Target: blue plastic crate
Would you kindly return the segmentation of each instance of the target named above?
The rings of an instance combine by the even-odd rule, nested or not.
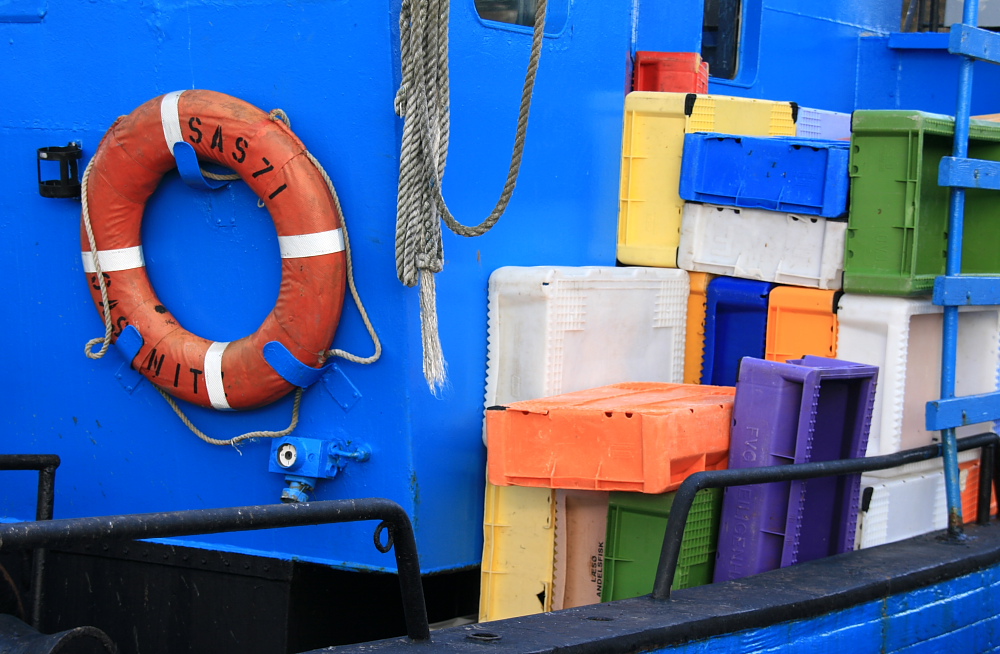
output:
[[[704,363],[701,383],[722,386],[736,386],[740,363],[743,357],[764,358],[769,294],[776,284],[752,280],[718,277],[708,284],[704,348]]]
[[[849,143],[845,141],[791,137],[750,137],[711,133],[696,133],[685,135],[680,186],[680,196],[686,200],[836,218],[847,213]]]

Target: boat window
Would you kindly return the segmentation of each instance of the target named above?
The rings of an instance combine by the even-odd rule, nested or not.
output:
[[[537,0],[475,0],[475,6],[481,18],[489,20],[526,26],[533,26],[536,13]]]
[[[715,78],[732,79],[736,77],[737,70],[742,7],[742,0],[705,0],[702,41],[702,58],[709,63],[710,74]]]

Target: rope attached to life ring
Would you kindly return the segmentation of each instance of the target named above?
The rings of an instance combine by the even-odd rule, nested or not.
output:
[[[360,364],[370,364],[380,359],[382,346],[358,291],[354,280],[351,250],[346,221],[340,201],[330,177],[318,160],[307,150],[306,155],[320,172],[332,196],[339,215],[344,236],[348,287],[374,345],[374,353],[366,358],[338,349],[330,349],[325,352],[326,357],[337,357]],[[89,176],[95,159],[93,157],[84,171],[81,186],[82,208],[82,218],[95,265],[97,280],[100,288],[105,326],[105,336],[89,340],[85,347],[85,355],[92,359],[101,359],[109,349],[114,331],[107,288],[107,281],[102,270],[89,210],[87,193]],[[242,434],[229,439],[216,439],[198,429],[180,407],[174,398],[160,388],[156,387],[167,403],[184,424],[199,438],[209,444],[235,446],[241,442],[257,438],[280,438],[293,432],[298,424],[303,388],[296,389],[290,423],[287,428],[277,431],[258,430]],[[202,169],[202,174],[211,179],[229,181],[242,179],[238,174],[220,174]],[[268,116],[273,120],[280,120],[290,127],[290,120],[282,109],[273,109]],[[93,349],[99,342],[102,346],[97,352]],[[119,118],[109,130],[110,132],[123,117]]]

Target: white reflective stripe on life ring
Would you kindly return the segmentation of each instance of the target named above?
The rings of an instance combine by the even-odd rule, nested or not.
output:
[[[232,410],[226,397],[222,376],[222,359],[229,342],[213,342],[209,347],[205,355],[204,364],[204,371],[206,387],[212,407],[218,410]]]
[[[162,127],[168,150],[172,153],[174,144],[183,141],[183,137],[180,122],[178,105],[180,97],[185,91],[174,91],[163,96],[160,109]]]
[[[345,249],[343,230],[339,227],[338,229],[308,234],[278,237],[280,252],[283,259],[312,257],[340,252]]]
[[[98,251],[98,256],[102,271],[106,273],[145,267],[145,263],[141,246],[111,250]],[[93,253],[89,251],[82,251],[83,268],[86,273],[96,273],[96,268]]]

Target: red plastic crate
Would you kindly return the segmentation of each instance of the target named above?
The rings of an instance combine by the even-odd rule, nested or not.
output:
[[[537,400],[518,402],[487,410],[488,472],[492,484],[573,489],[614,490],[660,493],[677,489],[685,478],[694,472],[727,468],[732,411],[735,389],[730,387],[659,383],[624,383]]]
[[[645,51],[637,51],[633,74],[633,90],[642,91],[696,93],[708,94],[708,83],[709,75],[708,62],[703,62],[699,53],[672,53]]]

